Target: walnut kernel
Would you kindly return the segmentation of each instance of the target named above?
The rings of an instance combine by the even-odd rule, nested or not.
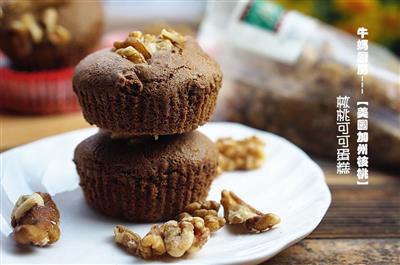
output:
[[[184,36],[175,31],[172,30],[162,29],[161,34],[160,34],[162,38],[170,40],[171,42],[179,45],[183,45],[186,40]]]
[[[251,137],[240,140],[235,140],[231,138],[221,138],[216,141],[216,145],[218,149],[219,153],[219,161],[220,171],[245,170],[255,169],[261,167],[265,159],[264,149],[265,143],[261,139],[256,136]]]
[[[181,47],[185,40],[183,36],[178,33],[172,31],[162,30],[160,35],[156,36],[151,34],[144,34],[140,31],[136,31],[130,32],[127,38],[123,41],[118,41],[114,42],[114,50],[121,55],[135,63],[144,63],[141,59],[137,60],[137,57],[142,57],[146,60],[150,59],[156,52],[163,50],[168,50],[173,48],[174,44]],[[141,56],[136,56],[132,58],[124,56],[121,49],[127,49],[127,47],[130,52],[132,49],[128,47],[134,48]]]
[[[147,59],[151,58],[151,54],[149,50],[146,46],[142,41],[143,40],[139,39],[129,36],[125,41],[119,42],[120,41],[114,42],[114,47],[117,49],[132,47],[142,54],[145,59]]]
[[[60,215],[56,206],[48,193],[34,193],[31,195],[24,195],[19,198],[12,212],[11,223],[14,229],[13,236],[16,242],[20,244],[31,244],[39,246],[44,246],[56,242],[60,236],[59,221]]]
[[[43,23],[45,27],[47,33],[51,33],[55,31],[55,28],[57,24],[58,16],[56,9],[52,8],[48,8],[43,12],[42,19]]]
[[[218,216],[218,211],[220,207],[220,203],[213,201],[206,201],[202,203],[194,202],[186,206],[183,213],[178,216],[178,220],[183,220],[192,217],[199,217],[203,219],[206,227],[212,232],[217,231],[225,225],[225,218]]]
[[[21,15],[20,19],[11,21],[8,27],[13,31],[20,34],[25,33],[29,33],[31,39],[33,43],[38,44],[43,42],[47,39],[51,44],[59,45],[67,43],[71,40],[71,35],[67,28],[57,24],[58,18],[58,14],[56,8],[46,8],[43,12],[41,17],[36,17],[31,13],[27,12]]]
[[[119,225],[114,229],[115,238],[115,242],[122,246],[134,255],[145,259],[149,259],[158,257],[167,254],[173,257],[180,257],[187,253],[192,253],[198,251],[209,240],[210,230],[205,225],[203,218],[189,216],[191,217],[178,222],[174,220],[169,221],[159,226],[157,225],[153,225],[149,233],[143,238],[131,231],[127,228]]]
[[[137,249],[139,245],[141,239],[140,236],[133,232],[127,228],[121,225],[117,225],[114,229],[115,241],[116,243],[121,245],[122,246],[128,251],[133,254],[136,254]]]
[[[125,58],[126,58],[134,63],[147,63],[143,55],[137,51],[134,47],[130,46],[127,46],[129,47],[117,49],[115,52]]]
[[[48,37],[49,41],[53,44],[59,45],[64,44],[69,42],[71,38],[70,32],[64,27],[60,25],[56,25],[54,31],[48,33]]]
[[[151,258],[155,256],[160,256],[167,252],[162,235],[162,232],[159,226],[155,225],[153,225],[150,231],[140,242],[138,250],[138,253],[142,258],[147,259]]]
[[[185,220],[178,222],[173,220],[167,222],[162,226],[162,230],[164,235],[164,240],[168,254],[174,257],[178,257],[182,256],[188,250],[189,250],[193,243],[194,239],[194,227],[192,223]]]
[[[24,195],[19,198],[16,203],[13,209],[11,217],[14,220],[18,220],[28,211],[35,206],[44,206],[44,201],[42,197],[37,193],[33,193],[32,195]]]
[[[187,251],[189,253],[193,253],[199,251],[208,240],[210,237],[210,229],[206,226],[205,222],[202,218],[198,217],[188,217],[190,218],[185,218],[185,221],[192,223],[192,224],[194,228],[194,239],[192,245]]]
[[[143,33],[140,31],[133,31],[129,33],[128,36],[129,37],[135,38],[137,39],[141,39],[143,37]]]
[[[21,21],[27,28],[29,32],[34,43],[39,43],[42,41],[43,37],[44,34],[42,29],[38,23],[37,22],[33,15],[29,13],[26,13],[21,16]]]
[[[230,224],[244,224],[247,229],[252,232],[261,232],[270,230],[274,226],[280,223],[280,218],[276,215],[271,213],[265,214],[257,210],[239,198],[236,194],[231,191],[223,190],[221,196],[221,203],[224,209],[224,215],[229,225]]]
[[[10,29],[16,32],[23,33],[28,31],[28,29],[26,25],[22,22],[18,20],[17,20],[10,22]]]

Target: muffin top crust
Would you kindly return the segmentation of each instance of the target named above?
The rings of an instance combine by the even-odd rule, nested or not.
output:
[[[147,92],[164,94],[168,91],[175,93],[181,89],[187,89],[193,86],[204,89],[219,89],[222,78],[222,74],[218,64],[206,54],[192,37],[180,35],[172,31],[163,30],[159,36],[150,35],[135,31],[131,33],[125,41],[113,43],[115,48],[98,51],[88,56],[80,62],[76,69],[73,81],[74,90],[89,90],[94,89],[99,93],[119,92],[128,90],[133,93],[140,92]]]

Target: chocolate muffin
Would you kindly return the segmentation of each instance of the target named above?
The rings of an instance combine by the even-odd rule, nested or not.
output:
[[[206,136],[196,131],[180,135],[162,136],[157,140],[152,137],[144,137],[133,139],[112,139],[108,133],[101,131],[78,144],[73,158],[80,178],[80,183],[87,201],[92,207],[107,215],[132,221],[149,222],[169,220],[181,212],[188,203],[205,200],[212,181],[217,173],[218,157],[216,147]]]
[[[0,49],[9,57],[13,67],[19,70],[33,70],[54,69],[76,64],[96,46],[102,33],[103,19],[103,14],[101,1],[45,0],[6,0],[0,2]]]
[[[137,31],[131,32],[125,41],[114,43],[114,49],[100,51],[88,56],[80,62],[76,69],[73,81],[73,88],[79,99],[84,116],[89,123],[116,134],[129,136],[150,135],[168,135],[189,132],[206,122],[214,111],[217,95],[221,86],[222,74],[217,63],[206,54],[192,37],[185,37],[173,31],[163,30],[159,36],[144,34]]]

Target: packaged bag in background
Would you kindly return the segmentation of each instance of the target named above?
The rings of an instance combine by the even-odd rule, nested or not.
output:
[[[337,96],[350,96],[350,151],[353,158],[357,153],[357,101],[369,101],[369,147],[368,154],[371,166],[381,166],[400,167],[400,86],[399,75],[400,63],[398,58],[380,46],[368,42],[368,73],[364,77],[364,93],[361,93],[360,77],[357,73],[357,38],[294,11],[287,11],[270,1],[223,2],[211,1],[207,7],[206,14],[200,29],[199,38],[201,43],[221,64],[224,74],[224,87],[221,92],[215,119],[233,121],[276,133],[290,140],[308,152],[327,157],[336,158],[337,138],[336,110]]]

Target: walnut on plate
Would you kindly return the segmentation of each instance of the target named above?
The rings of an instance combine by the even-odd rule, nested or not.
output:
[[[13,232],[13,236],[16,242],[20,244],[32,244],[38,246],[43,246],[55,243],[60,237],[60,232],[59,223],[60,215],[56,205],[49,194],[37,192],[30,195],[21,196],[17,201],[12,212],[11,219],[11,224],[14,228]]]
[[[114,230],[115,238],[115,242],[125,248],[129,252],[144,259],[152,259],[167,254],[173,257],[180,257],[187,253],[193,253],[199,251],[204,244],[208,241],[210,234],[210,230],[206,227],[203,219],[198,217],[192,217],[179,221],[171,220],[159,226],[157,225],[153,225],[150,231],[146,236],[142,238],[137,234],[131,231],[127,228],[118,224]]]
[[[244,224],[247,229],[251,232],[261,232],[270,230],[271,228],[280,223],[280,217],[272,213],[265,214],[257,210],[239,198],[236,194],[231,191],[223,190],[221,194],[221,204],[223,205],[225,218],[229,224]]]
[[[218,216],[218,212],[220,207],[219,203],[215,201],[206,201],[201,203],[199,202],[194,202],[186,206],[183,213],[180,214],[177,219],[180,221],[186,218],[195,217],[199,217],[203,219],[206,227],[211,231],[209,232],[214,232],[222,228],[225,224],[225,218]]]
[[[121,225],[117,225],[114,229],[114,233],[115,237],[114,238],[115,242],[125,247],[126,250],[132,254],[136,254],[137,249],[139,245],[141,239],[140,236],[133,232],[127,228]]]
[[[219,153],[219,168],[220,172],[222,171],[245,170],[255,169],[261,167],[265,159],[264,149],[265,143],[261,139],[256,136],[252,136],[241,140],[235,140],[232,138],[221,138],[216,141],[216,145],[218,149]]]

